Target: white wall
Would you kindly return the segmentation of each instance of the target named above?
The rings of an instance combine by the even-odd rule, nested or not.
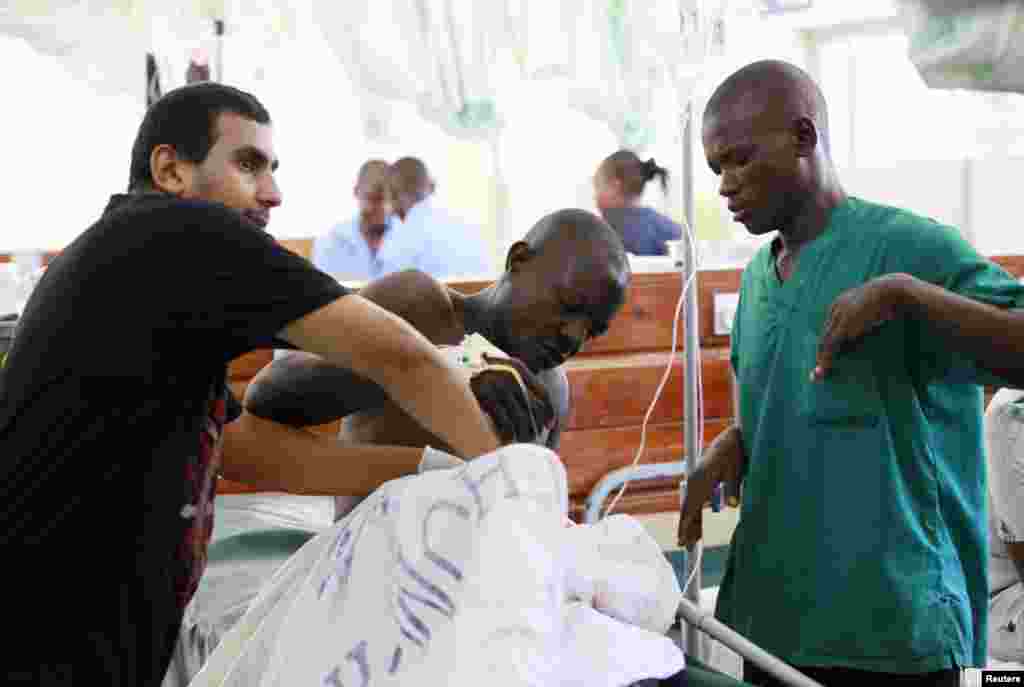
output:
[[[1020,181],[1024,176],[1024,158],[987,159],[984,164],[972,165],[971,188],[971,223],[976,237],[975,243],[980,252],[987,255],[1006,254],[1024,255],[1024,225],[1020,213],[1021,187]]]
[[[869,200],[897,205],[958,227],[983,255],[1024,255],[1024,227],[1016,207],[1020,192],[1020,180],[1024,175],[1024,158],[1006,158],[965,161],[898,162],[886,168],[861,168],[844,170],[841,174],[847,192]]]
[[[965,198],[964,178],[966,169],[970,171],[971,165],[965,161],[912,161],[897,163],[887,167],[859,167],[839,171],[840,179],[847,193],[871,201],[905,208],[919,214],[956,227],[970,240],[974,222],[969,212],[970,199]]]

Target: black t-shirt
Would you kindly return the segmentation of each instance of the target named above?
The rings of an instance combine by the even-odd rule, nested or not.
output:
[[[18,618],[8,618],[16,636],[6,640],[0,667],[1,684],[158,685],[166,668],[184,609],[204,568],[223,423],[238,415],[238,405],[226,389],[227,362],[249,350],[272,345],[283,327],[349,292],[334,280],[223,205],[153,195],[115,196],[101,219],[79,237],[50,265],[25,308],[0,383],[0,541],[3,593],[29,606]]]

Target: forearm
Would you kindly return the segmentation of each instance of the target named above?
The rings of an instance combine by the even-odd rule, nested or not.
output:
[[[403,319],[357,296],[347,296],[285,327],[282,338],[304,350],[318,354],[328,363],[336,367],[350,370],[374,383],[386,392],[391,400],[427,430],[449,445],[465,459],[495,450],[499,445],[498,438],[461,373],[430,341]]]
[[[248,385],[243,402],[244,407],[255,416],[295,427],[304,427],[325,424],[354,413],[380,407],[389,400],[387,394],[374,382],[351,371],[329,365],[317,356],[302,352],[291,352],[264,367]]]
[[[291,428],[245,413],[241,418],[225,426],[222,472],[224,477],[266,491],[282,491],[297,494],[365,496],[387,481],[416,473],[423,449],[392,446],[351,444],[303,430]]]
[[[432,434],[441,440],[461,457],[468,459],[488,453],[498,448],[500,443],[491,421],[481,408],[462,372],[450,363],[436,350],[430,350],[431,355],[424,356],[415,367],[409,368],[388,381],[387,385],[391,390],[391,399],[404,411]]]
[[[905,274],[901,280],[901,306],[904,313],[927,322],[946,338],[951,348],[973,359],[977,365],[1002,378],[1013,386],[1024,386],[1024,310],[1005,309],[973,300]]]

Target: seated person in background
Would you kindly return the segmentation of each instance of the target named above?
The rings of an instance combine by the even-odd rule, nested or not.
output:
[[[990,590],[989,613],[989,656],[997,660],[1024,663],[1024,534],[1024,390],[1003,389],[994,396],[985,415],[985,434],[988,462],[989,522],[990,557],[989,562]]]
[[[314,241],[312,261],[318,268],[341,280],[358,281],[374,279],[392,272],[418,267],[416,259],[417,252],[411,249],[401,232],[395,232],[397,223],[393,214],[388,179],[389,166],[386,161],[373,159],[366,162],[360,168],[354,191],[359,207],[359,215],[336,225]]]
[[[401,220],[403,234],[411,241],[418,241],[422,251],[416,268],[436,278],[491,276],[495,273],[492,262],[484,245],[479,227],[466,223],[445,210],[435,205],[432,198],[436,185],[425,164],[416,157],[404,157],[395,162],[390,169],[389,177],[395,212]]]
[[[644,189],[647,183],[656,177],[660,178],[662,189],[667,194],[668,171],[656,164],[653,158],[643,162],[631,151],[621,150],[606,158],[599,167],[594,177],[595,202],[605,220],[620,234],[628,253],[641,256],[668,255],[666,241],[681,239],[681,227],[669,218],[648,207],[641,206]]]

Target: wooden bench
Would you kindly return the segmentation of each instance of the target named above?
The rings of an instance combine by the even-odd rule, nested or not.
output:
[[[625,304],[606,334],[565,365],[574,407],[559,452],[568,469],[570,495],[575,518],[581,514],[584,499],[604,474],[632,463],[640,443],[642,421],[671,356],[672,320],[683,281],[678,273],[638,273],[633,276]],[[715,292],[734,293],[739,290],[741,270],[702,271],[697,279],[703,389],[705,445],[732,422],[733,415],[728,336],[713,335],[713,301]],[[682,355],[683,327],[680,321],[677,350],[670,377],[650,418],[642,462],[669,462],[681,460],[684,451]],[[631,484],[616,509],[633,513],[675,511],[678,507],[678,491],[674,480]],[[272,359],[272,351],[258,350],[239,357],[229,367],[230,386],[238,398],[242,398],[250,379]],[[1017,277],[1024,276],[1024,256],[1000,256],[991,258]],[[311,251],[311,239],[281,240],[291,250],[308,257]],[[487,286],[488,282],[451,282],[451,287],[469,294]],[[252,491],[248,486],[222,480],[218,490],[222,493]],[[312,429],[327,435],[337,435],[340,423],[335,422]]]
[[[587,494],[605,473],[632,462],[641,438],[641,424],[671,357],[672,317],[682,284],[678,274],[635,274],[626,305],[613,322],[607,335],[565,365],[573,406],[559,451],[568,469],[570,495],[577,515]],[[677,350],[669,379],[649,419],[643,462],[667,462],[679,460],[683,450],[683,353]],[[705,440],[709,441],[729,424],[732,413],[727,338],[718,343],[702,350],[702,373],[704,382]],[[618,507],[624,512],[657,512],[675,507],[672,485],[652,483],[630,486]],[[230,368],[230,384],[234,393],[241,398],[250,379],[271,359],[271,351],[254,351],[234,361]],[[452,282],[451,287],[469,294],[487,285],[481,282]],[[719,276],[733,290],[738,287],[738,272]],[[335,422],[314,429],[329,434],[337,434],[339,423]],[[221,484],[221,491],[239,491],[239,485]],[[715,337],[707,336],[708,345],[716,343]]]
[[[604,474],[632,462],[639,447],[643,420],[671,357],[672,319],[683,284],[679,273],[635,273],[624,305],[606,334],[565,365],[573,407],[559,452],[569,472],[569,489],[575,518],[581,514],[584,499]],[[705,444],[730,424],[733,413],[727,337],[712,335],[713,292],[738,292],[740,272],[736,270],[702,272],[698,279],[702,347],[701,358],[704,387]],[[670,376],[649,421],[642,462],[670,462],[680,460],[684,449],[682,326],[680,322],[676,355]],[[676,509],[678,500],[675,483],[663,481],[631,484],[616,509],[624,512],[657,512]],[[253,351],[232,362],[229,377],[233,392],[241,398],[250,379],[273,358],[271,351]],[[470,294],[489,286],[489,281],[449,282],[451,288]],[[291,250],[308,257],[311,253],[311,240],[282,240]],[[218,491],[229,493],[250,490],[244,485],[222,481]],[[335,436],[341,423],[335,421],[312,430]]]
[[[673,316],[683,283],[678,273],[635,273],[624,306],[606,334],[565,365],[574,406],[559,451],[569,473],[569,488],[574,518],[582,514],[584,499],[604,474],[632,463],[640,443],[642,422],[670,358]],[[697,280],[703,390],[705,445],[732,423],[733,415],[728,336],[713,335],[713,294],[738,292],[741,270],[701,271]],[[684,451],[682,326],[680,322],[676,356],[669,379],[649,421],[642,462],[671,462],[681,460]],[[674,480],[631,483],[616,509],[622,512],[637,513],[674,511],[678,506],[678,491]],[[255,351],[235,361],[231,367],[231,385],[240,397],[249,379],[271,359],[270,351]],[[992,258],[1016,276],[1024,276],[1024,255]],[[490,282],[450,282],[451,287],[467,294],[485,288]],[[308,256],[312,242],[308,241],[282,241],[298,253]],[[337,434],[339,422],[314,429],[330,435]],[[221,492],[246,489],[243,485],[223,483]]]

